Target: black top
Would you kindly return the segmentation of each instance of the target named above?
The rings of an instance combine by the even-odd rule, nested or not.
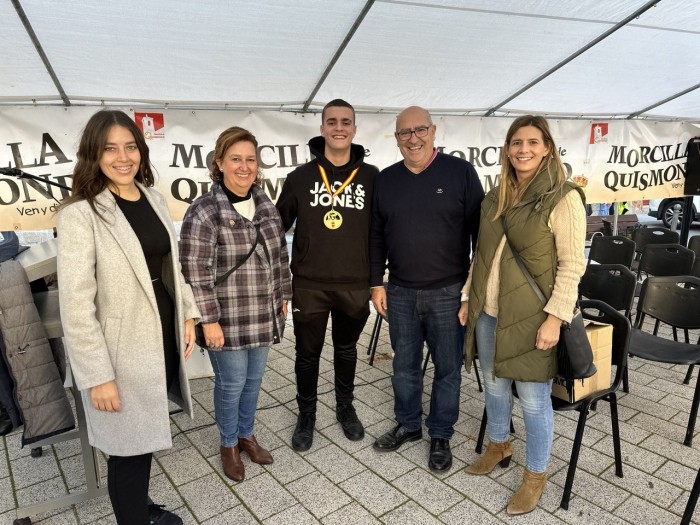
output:
[[[131,201],[124,199],[113,193],[115,200],[134,231],[142,247],[150,275],[152,280],[160,279],[162,271],[163,257],[170,252],[170,242],[167,230],[141,191],[139,189],[140,197],[138,201]]]
[[[237,195],[227,188],[222,180],[220,185],[224,193],[227,197],[229,201],[232,205],[238,203],[243,202],[251,198],[252,198],[252,186],[249,190],[245,196],[241,196]]]
[[[365,150],[361,145],[351,144],[350,162],[343,166],[335,166],[324,157],[325,143],[324,137],[315,137],[309,141],[310,152],[317,158],[299,167],[289,174],[276,204],[286,231],[296,222],[292,252],[291,269],[296,287],[323,290],[353,290],[366,289],[369,284],[369,271],[368,242],[370,225],[372,194],[377,168],[364,162]],[[328,229],[323,217],[332,209],[331,200],[319,171],[319,165],[323,166],[332,189],[336,191],[355,169],[359,169],[353,180],[335,200],[333,208],[343,219],[338,229]]]
[[[388,257],[389,282],[403,287],[419,289],[434,289],[465,281],[469,270],[471,249],[475,247],[479,226],[480,204],[485,194],[473,165],[460,158],[439,153],[430,165],[418,174],[411,172],[402,161],[382,170],[375,185],[370,243],[371,286],[381,286]]]

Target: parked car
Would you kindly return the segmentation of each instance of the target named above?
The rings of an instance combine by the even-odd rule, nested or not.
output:
[[[666,227],[670,228],[674,212],[677,208],[679,212],[678,221],[679,225],[683,215],[683,197],[674,197],[663,199],[653,199],[649,201],[649,210],[648,215],[661,220]],[[700,196],[693,196],[693,221],[700,221],[700,216],[697,209],[700,209]]]

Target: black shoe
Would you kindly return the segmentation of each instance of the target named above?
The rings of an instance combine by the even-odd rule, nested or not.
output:
[[[297,422],[292,439],[292,445],[293,449],[300,452],[309,450],[312,446],[315,421],[315,414],[300,413],[298,416]]]
[[[350,403],[346,405],[338,405],[336,409],[336,418],[341,424],[346,438],[352,441],[358,441],[364,439],[364,429],[362,424],[358,418],[355,409]]]
[[[432,438],[431,440],[429,464],[429,468],[433,471],[442,472],[449,470],[452,465],[452,455],[448,439],[438,438]]]
[[[164,505],[149,504],[149,525],[183,525],[183,520],[175,514],[164,509]]]
[[[378,438],[373,445],[373,449],[380,451],[396,451],[403,443],[410,441],[416,441],[422,439],[422,428],[415,431],[408,431],[400,424],[393,429]]]

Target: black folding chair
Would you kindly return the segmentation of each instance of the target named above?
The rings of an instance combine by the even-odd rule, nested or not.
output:
[[[678,244],[655,244],[646,246],[639,263],[638,274],[638,280],[642,280],[642,272],[648,276],[667,276],[692,275],[695,255],[693,251]],[[688,369],[683,383],[688,385],[692,376],[694,367],[692,364]],[[641,287],[641,282],[638,282],[635,294],[636,298],[640,295]],[[628,392],[628,383],[626,379],[623,391]]]
[[[631,320],[631,311],[638,277],[628,268],[620,264],[594,264],[588,266],[579,284],[579,295],[584,298],[603,301],[618,311],[624,311],[626,316]]]
[[[635,229],[632,234],[632,239],[635,243],[636,247],[636,261],[638,262],[645,247],[650,244],[670,244],[679,243],[680,239],[679,233],[663,227],[646,227]]]
[[[691,275],[693,264],[695,256],[693,251],[676,243],[674,244],[654,244],[648,245],[644,248],[641,259],[639,263],[637,275],[638,281],[642,281],[643,277],[656,276],[668,276]],[[641,289],[641,282],[637,284],[635,296],[639,296]]]
[[[672,364],[693,365],[700,364],[700,345],[689,343],[688,330],[700,328],[700,278],[689,276],[671,276],[669,277],[649,277],[643,284],[640,298],[637,307],[637,314],[630,342],[629,355],[652,361]],[[700,376],[698,378],[690,411],[684,444],[691,447],[700,399]],[[657,335],[661,322],[673,328],[674,341]],[[643,330],[648,316],[652,318],[654,327],[652,333]],[[685,342],[679,342],[677,335],[677,328],[685,331]]]
[[[620,439],[616,393],[621,383],[626,364],[631,328],[629,319],[613,307],[601,301],[595,300],[581,300],[580,305],[585,319],[612,325],[613,329],[612,342],[612,366],[615,370],[615,375],[610,387],[590,394],[583,398],[572,403],[553,396],[552,401],[553,409],[557,411],[568,411],[577,410],[579,414],[576,432],[573,445],[563,494],[560,507],[567,510],[568,508],[583,437],[588,416],[592,406],[600,400],[610,402],[610,411],[615,461],[615,472],[617,477],[623,477]],[[487,414],[484,408],[476,449],[479,453],[483,444],[487,421]],[[513,393],[517,396],[515,388]]]
[[[630,268],[635,255],[636,245],[633,241],[623,236],[601,236],[597,235],[592,238],[589,252],[588,263],[595,262],[602,264],[620,264]]]

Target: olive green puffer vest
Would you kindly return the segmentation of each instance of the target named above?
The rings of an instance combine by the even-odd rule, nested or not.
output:
[[[535,348],[536,333],[547,316],[540,301],[515,261],[510,248],[506,242],[500,261],[500,278],[498,300],[498,316],[495,339],[494,373],[496,377],[510,378],[515,380],[544,382],[556,375],[556,347],[541,351]],[[549,226],[549,219],[552,210],[567,192],[578,189],[585,204],[585,195],[574,183],[566,182],[561,191],[548,195],[544,195],[551,188],[549,179],[544,171],[540,171],[526,192],[521,202],[509,210],[505,215],[509,239],[546,298],[551,296],[556,275],[557,259],[554,237]],[[475,352],[475,324],[484,307],[487,281],[497,248],[504,234],[501,219],[493,220],[497,208],[498,192],[497,186],[487,195],[482,203],[478,247],[472,269],[473,274],[470,293],[469,309],[469,323],[465,340],[465,363],[469,368]]]

